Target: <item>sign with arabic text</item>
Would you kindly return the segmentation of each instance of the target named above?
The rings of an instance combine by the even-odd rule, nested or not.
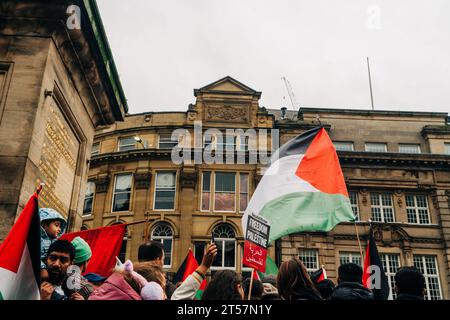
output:
[[[265,272],[266,264],[267,250],[269,239],[270,226],[268,221],[258,216],[252,215],[248,215],[247,226],[245,238],[243,262],[244,265],[251,267],[261,272]]]

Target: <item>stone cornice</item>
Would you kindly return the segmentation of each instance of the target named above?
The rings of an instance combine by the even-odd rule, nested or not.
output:
[[[397,167],[410,169],[417,168],[429,168],[450,170],[450,155],[432,154],[414,154],[392,153],[381,153],[357,151],[337,151],[340,162],[343,167],[348,167],[364,165],[378,167]]]

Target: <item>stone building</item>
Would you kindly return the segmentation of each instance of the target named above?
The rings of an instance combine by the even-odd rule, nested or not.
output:
[[[270,131],[266,140],[260,134],[256,140],[247,140],[241,136],[221,139],[207,134],[200,140],[181,138],[177,141],[171,140],[172,130],[183,128],[192,135],[195,121],[202,121],[202,130],[214,128],[221,132],[231,128],[252,129],[259,133],[267,129],[278,129],[280,144],[301,133],[318,125],[324,125],[336,146],[350,194],[351,203],[357,219],[357,223],[342,223],[329,233],[310,233],[294,234],[275,242],[268,252],[277,263],[299,255],[311,272],[324,265],[330,279],[336,280],[338,266],[344,262],[362,263],[357,237],[358,232],[364,250],[369,228],[369,218],[373,221],[375,235],[386,271],[392,286],[393,276],[400,266],[415,265],[425,273],[429,299],[450,298],[450,129],[448,114],[444,113],[302,108],[296,112],[263,108],[259,104],[260,93],[228,76],[193,92],[197,100],[183,112],[150,112],[126,116],[125,121],[97,130],[92,151],[84,211],[83,228],[91,228],[119,223],[147,222],[130,226],[121,253],[131,259],[137,259],[137,247],[148,238],[163,241],[166,252],[166,267],[168,272],[175,272],[191,247],[199,259],[204,245],[214,235],[221,249],[212,271],[228,267],[244,274],[250,271],[242,267],[243,240],[240,219],[248,201],[262,174],[261,162],[239,164],[173,163],[171,159],[172,148],[179,142],[200,151],[212,146],[216,150],[224,149],[246,154],[255,149],[270,150],[274,130]]]
[[[98,126],[111,124],[123,120],[127,107],[95,1],[66,1],[62,0],[44,1],[19,1],[1,0],[0,5],[0,175],[1,179],[0,196],[0,244],[14,222],[14,220],[41,181],[47,183],[40,195],[40,206],[49,206],[55,208],[68,218],[70,230],[80,229],[82,221],[83,198],[87,180],[88,166],[95,130]]]

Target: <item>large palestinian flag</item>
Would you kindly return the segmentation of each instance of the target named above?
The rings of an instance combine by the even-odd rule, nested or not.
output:
[[[242,220],[243,229],[246,229],[248,215],[252,213],[262,216],[270,222],[271,228],[269,242],[289,234],[305,231],[322,231],[326,232],[334,228],[336,224],[345,221],[353,221],[355,217],[352,211],[345,182],[336,152],[333,144],[324,128],[319,127],[310,130],[292,139],[278,149],[272,157],[270,165],[262,178],[251,199]]]
[[[39,288],[40,278],[40,221],[38,211],[38,198],[36,192],[28,202],[6,238],[0,247],[0,300],[36,300],[40,299],[40,292]]]

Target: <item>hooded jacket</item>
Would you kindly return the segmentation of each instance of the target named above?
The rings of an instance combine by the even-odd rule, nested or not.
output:
[[[39,213],[41,225],[41,256],[40,254],[41,262],[41,269],[45,269],[46,267],[44,260],[47,256],[50,245],[58,239],[65,231],[67,224],[65,219],[60,213],[53,209],[49,208],[40,208]],[[42,226],[42,222],[47,220],[59,220],[61,223],[61,231],[57,238],[50,238]]]
[[[89,296],[89,300],[142,300],[141,296],[130,286],[124,278],[122,274],[115,272],[100,286]]]
[[[361,284],[356,282],[343,282],[336,286],[330,298],[332,300],[375,300],[372,292]]]

